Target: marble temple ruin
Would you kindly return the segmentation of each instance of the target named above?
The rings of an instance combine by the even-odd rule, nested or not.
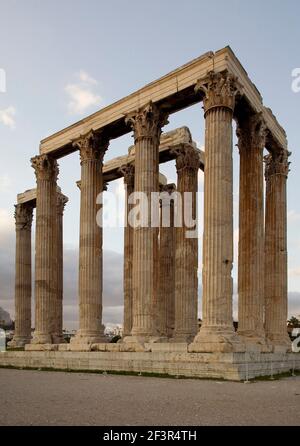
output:
[[[144,373],[161,373],[179,376],[243,379],[300,368],[300,361],[291,350],[291,343],[287,331],[287,181],[290,162],[286,134],[269,108],[264,106],[261,95],[230,48],[226,47],[216,52],[209,52],[122,99],[41,141],[39,152],[31,161],[36,177],[36,188],[19,195],[15,206],[16,238],[15,334],[10,347],[24,347],[24,351],[9,350],[1,355],[0,363],[7,365]],[[102,321],[102,292],[103,286],[102,229],[95,218],[100,207],[97,197],[107,184],[122,177],[126,188],[126,223],[133,205],[127,198],[134,192],[141,192],[150,198],[152,193],[164,191],[171,200],[160,200],[160,224],[154,228],[150,223],[153,208],[149,207],[147,226],[136,227],[126,224],[124,228],[124,306],[123,337],[116,345],[107,342]],[[81,168],[80,191],[79,281],[78,286],[79,329],[69,344],[63,342],[63,211],[68,200],[58,186],[59,160],[75,151],[79,152]],[[238,330],[233,326],[233,121],[235,121],[240,164],[239,182],[238,307]],[[162,134],[169,115],[197,103],[204,109],[205,131],[205,151],[198,149],[187,126]],[[187,227],[175,224],[177,208],[172,197],[178,193],[185,202],[185,192],[191,193],[192,216],[204,221],[202,266],[199,272],[197,237],[187,237]],[[31,339],[31,228],[34,208],[36,208],[35,273],[35,330]],[[130,132],[134,135],[134,146],[123,156],[104,162],[111,140]],[[166,178],[159,173],[159,164],[174,160],[177,173],[177,184],[168,184]],[[196,213],[199,168],[204,172],[204,212]],[[202,280],[202,318],[200,330],[198,320],[198,272]],[[170,209],[170,225],[164,226],[161,220],[165,205]]]

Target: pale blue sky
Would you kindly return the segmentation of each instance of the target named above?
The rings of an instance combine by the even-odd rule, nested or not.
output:
[[[0,67],[7,72],[7,92],[0,95],[0,242],[8,231],[13,231],[13,205],[17,193],[35,186],[33,171],[29,162],[30,157],[38,153],[39,141],[46,136],[113,102],[207,51],[230,45],[263,96],[265,105],[270,107],[287,132],[290,150],[293,152],[288,194],[289,224],[290,291],[300,292],[300,226],[299,179],[300,148],[299,125],[300,93],[294,93],[291,88],[293,68],[300,67],[299,30],[300,4],[299,0],[271,0],[257,1],[233,0],[208,2],[199,0],[112,0],[108,1],[94,0],[0,0]],[[65,213],[65,241],[67,246],[76,247],[78,243],[79,195],[74,183],[80,176],[78,153],[61,161],[60,187],[71,198]],[[190,126],[194,139],[201,145],[204,141],[202,108],[200,104],[170,117],[169,129],[184,125]],[[122,252],[122,231],[105,231],[105,249]],[[130,134],[112,143],[106,159],[125,153],[132,140]],[[174,169],[168,166],[161,168],[171,179],[175,179]],[[235,192],[237,192],[238,156],[235,148]]]

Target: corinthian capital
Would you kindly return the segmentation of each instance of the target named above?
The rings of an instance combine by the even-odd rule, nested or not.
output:
[[[240,151],[252,149],[257,150],[263,150],[265,146],[267,134],[267,128],[264,120],[262,117],[262,113],[257,113],[238,121],[236,133],[238,138],[238,147]]]
[[[68,198],[64,195],[60,193],[58,194],[57,195],[57,213],[61,215],[63,214],[65,206],[68,201]]]
[[[109,143],[109,139],[104,135],[101,132],[97,133],[92,130],[86,134],[81,136],[72,142],[73,146],[80,151],[80,155],[81,163],[85,161],[99,161],[102,165],[105,152],[107,150]]]
[[[58,176],[59,171],[57,161],[47,155],[40,155],[33,157],[31,160],[32,167],[34,168],[37,180],[51,180],[56,181]]]
[[[225,107],[231,109],[233,112],[235,105],[235,98],[237,93],[241,91],[241,86],[238,81],[238,78],[226,71],[220,73],[216,73],[212,70],[205,79],[199,79],[195,87],[195,91],[204,93],[204,98],[203,100],[205,113],[212,108],[217,107]]]
[[[134,175],[135,169],[133,164],[124,164],[126,165],[122,165],[119,169],[120,173],[123,175],[124,179],[124,183],[128,186],[134,186]]]
[[[160,191],[162,192],[166,192],[170,195],[176,191],[176,184],[172,183],[169,183],[165,185],[160,185]]]
[[[176,166],[177,172],[184,170],[198,170],[200,166],[200,162],[199,153],[195,148],[189,145],[184,145],[179,148],[172,149],[171,153],[173,153],[176,157]]]
[[[277,153],[270,153],[264,157],[265,167],[265,175],[267,182],[271,176],[276,175],[282,175],[287,177],[290,170],[289,167],[291,163],[287,160],[292,153],[284,149]]]
[[[134,132],[134,136],[135,142],[141,139],[146,138],[150,138],[159,141],[160,136],[162,127],[168,123],[166,113],[162,112],[156,105],[150,102],[144,106],[140,108],[136,111],[127,115],[125,121],[125,122],[130,124],[132,129]]]
[[[17,204],[19,205],[15,205],[15,211],[14,215],[16,224],[16,229],[19,230],[30,230],[31,228],[33,216],[33,206],[32,206],[28,204]]]

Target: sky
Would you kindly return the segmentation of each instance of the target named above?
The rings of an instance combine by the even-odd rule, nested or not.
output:
[[[300,164],[299,127],[300,93],[292,90],[292,71],[300,67],[299,28],[300,4],[299,0],[251,0],[215,0],[211,2],[199,0],[109,0],[25,0],[0,0],[0,306],[14,315],[14,229],[13,208],[17,193],[35,187],[34,172],[30,165],[30,158],[38,153],[40,140],[127,95],[148,83],[208,51],[215,51],[229,44],[263,96],[264,105],[270,107],[287,133],[292,163],[288,183],[289,314],[300,315],[300,212],[298,168]],[[59,187],[70,198],[65,210],[64,229],[65,252],[64,305],[65,328],[76,328],[78,319],[77,286],[79,223],[79,192],[75,183],[81,177],[78,152],[60,160]],[[122,321],[122,287],[123,231],[118,229],[104,229],[104,323],[117,323]],[[189,127],[199,147],[204,145],[204,117],[200,103],[170,117],[166,131],[185,125]],[[238,201],[238,151],[234,148],[235,265],[233,273],[235,284],[237,279]],[[133,141],[129,134],[112,142],[105,156],[105,161],[125,153]],[[169,163],[160,167],[171,183],[176,180],[174,164]],[[122,182],[110,184],[110,190],[122,195]],[[203,190],[203,174],[199,173],[200,204]],[[199,214],[200,232],[202,223],[200,205]],[[199,297],[201,298],[201,279],[200,275]],[[200,269],[201,273],[201,244],[200,240]],[[2,88],[4,76],[6,89]]]

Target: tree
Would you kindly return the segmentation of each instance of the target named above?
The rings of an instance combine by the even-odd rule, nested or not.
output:
[[[293,328],[300,328],[300,321],[297,317],[293,316],[288,320],[288,325]]]

